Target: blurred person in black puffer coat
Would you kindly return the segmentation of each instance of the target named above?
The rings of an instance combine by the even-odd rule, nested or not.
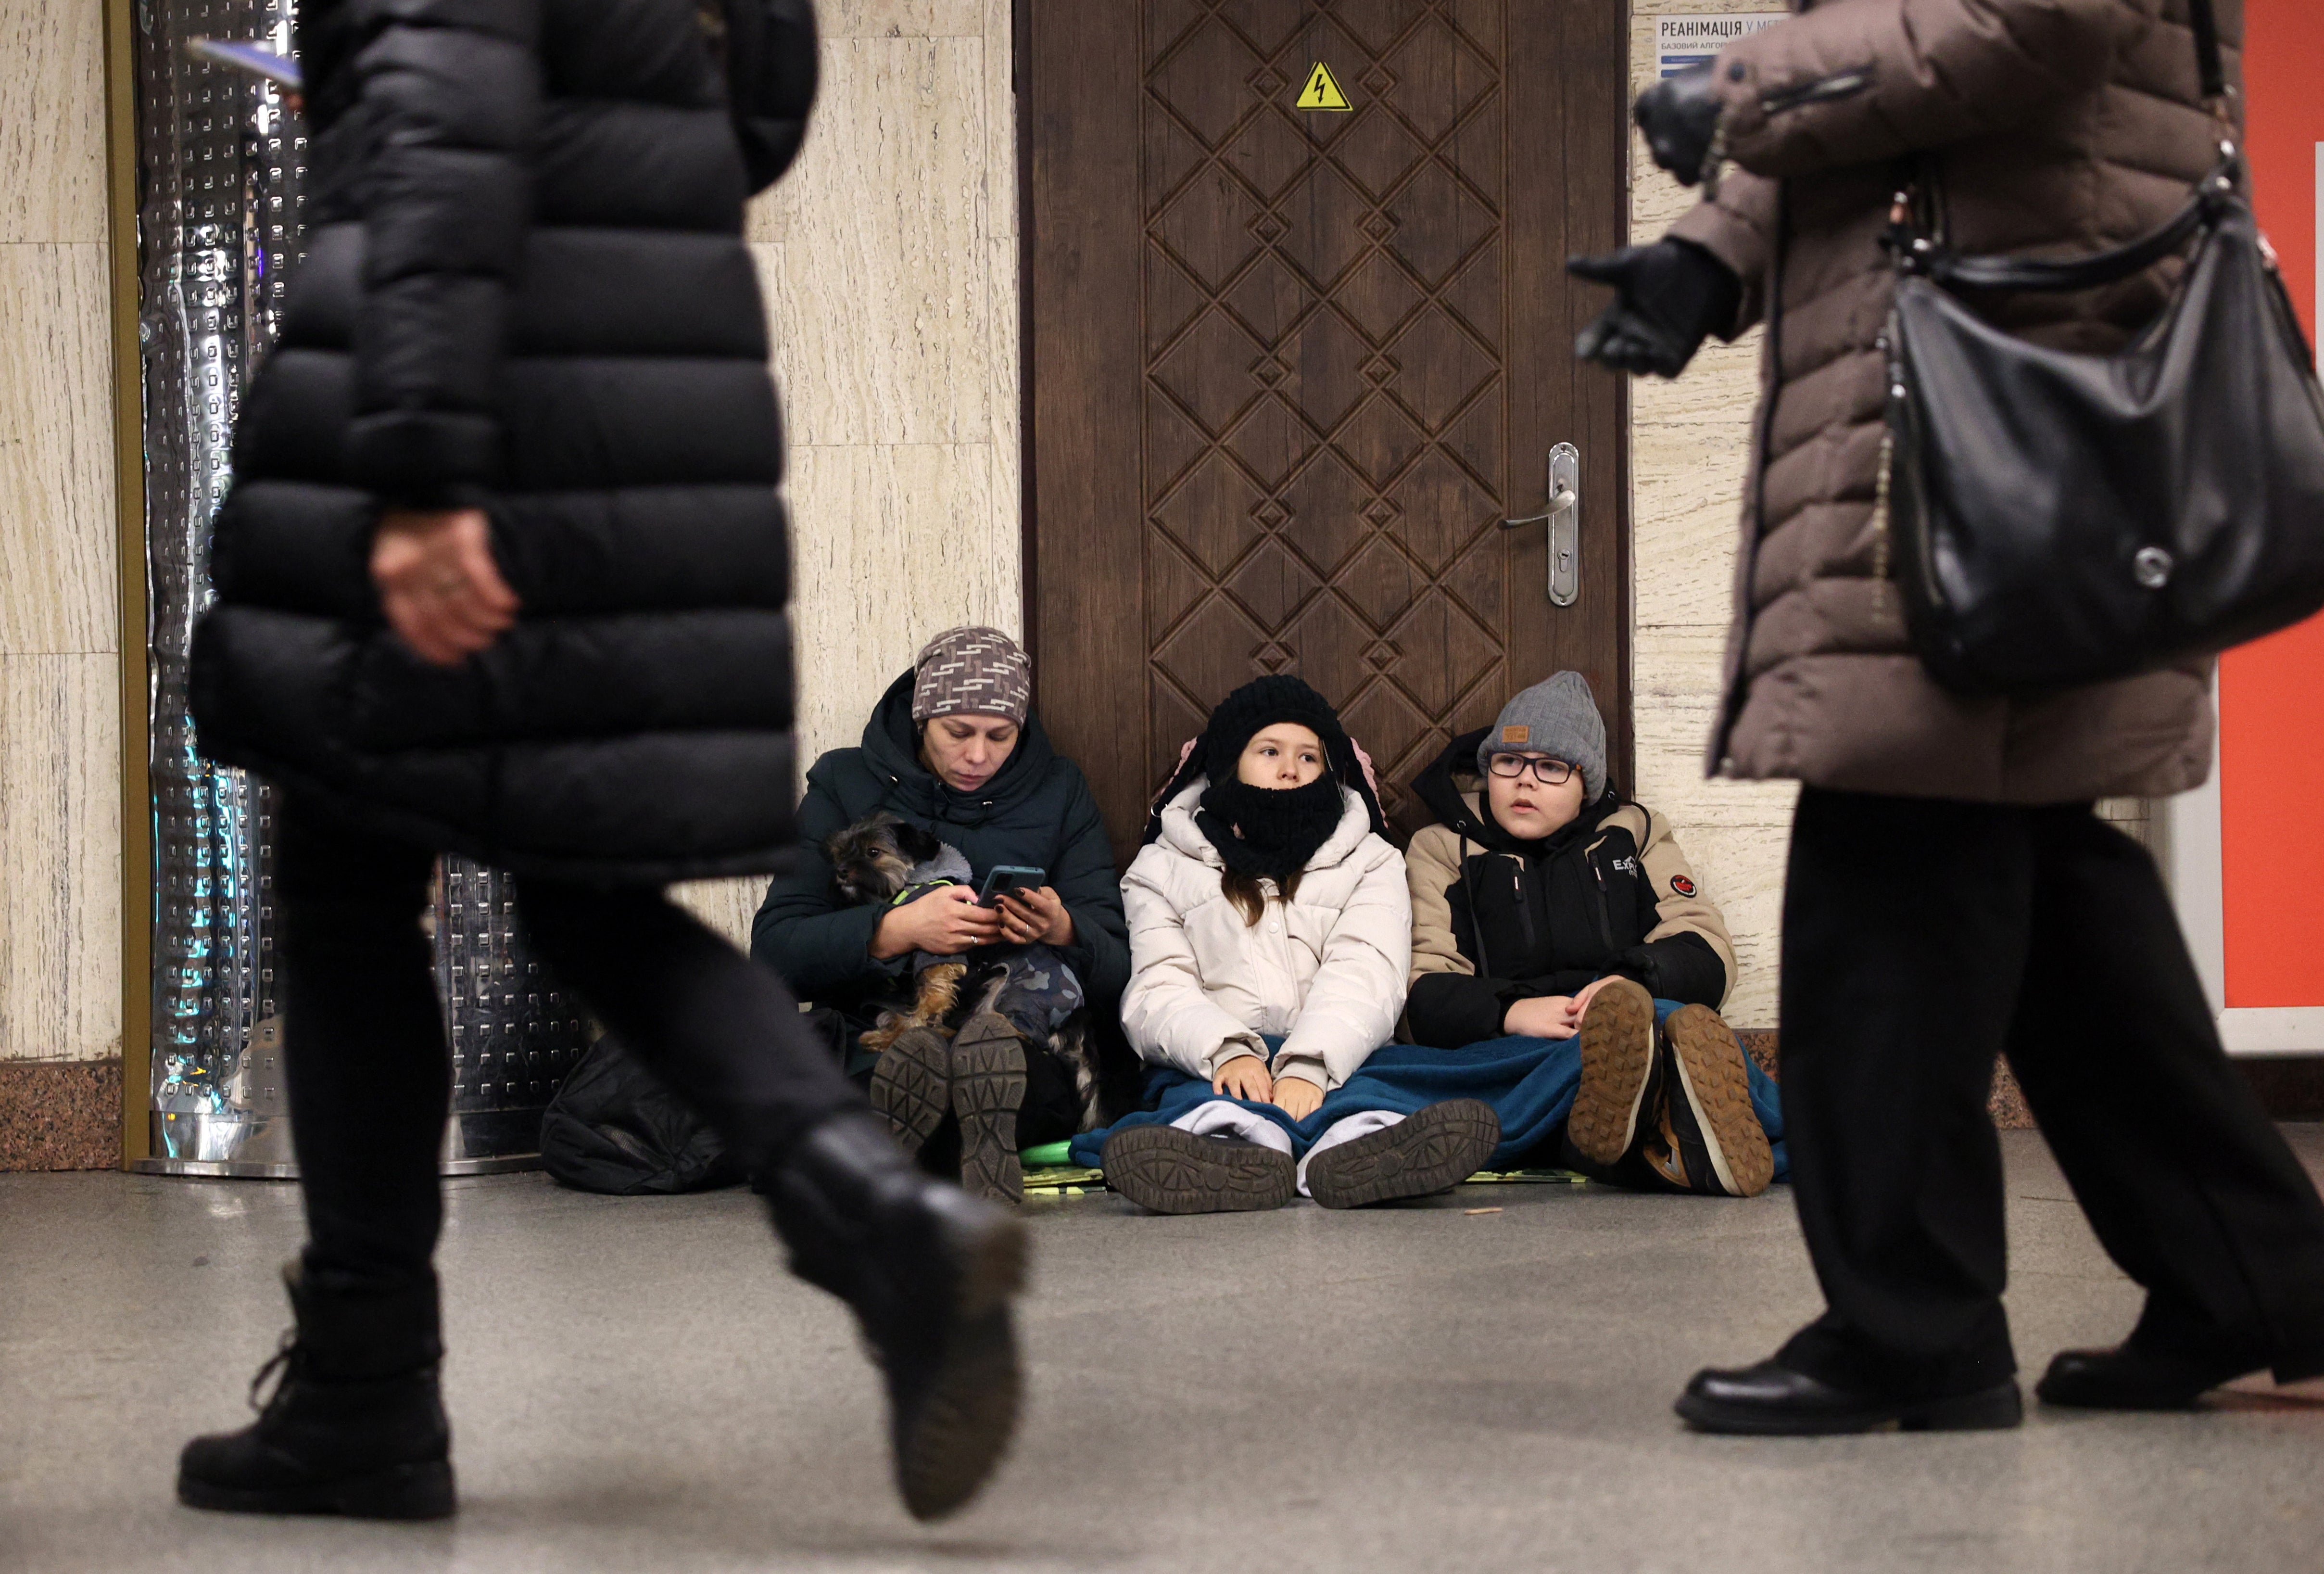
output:
[[[454,1512],[433,1252],[442,1214],[435,1166],[448,1101],[448,1059],[420,921],[435,854],[454,850],[514,872],[530,940],[571,987],[749,1162],[798,1273],[851,1303],[887,1375],[899,1486],[924,1518],[964,1504],[995,1465],[1014,1425],[1019,1378],[1010,1302],[1022,1275],[1020,1226],[912,1168],[816,1042],[782,986],[661,894],[670,879],[786,869],[792,856],[792,683],[780,445],[761,301],[742,232],[744,200],[779,175],[799,146],[816,82],[815,25],[806,0],[308,0],[300,20],[311,138],[308,254],[291,288],[281,340],[250,387],[212,562],[218,599],[196,634],[191,691],[203,748],[283,788],[276,872],[289,1090],[310,1238],[288,1276],[297,1324],[274,1393],[254,1427],[188,1445],[179,1495],[205,1508],[421,1519]]]

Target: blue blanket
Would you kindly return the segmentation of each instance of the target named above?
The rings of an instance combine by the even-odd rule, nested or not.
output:
[[[1556,1136],[1572,1105],[1580,1077],[1579,1041],[1510,1036],[1449,1051],[1402,1044],[1384,1046],[1304,1121],[1295,1122],[1276,1106],[1236,1100],[1244,1107],[1273,1120],[1290,1134],[1295,1156],[1301,1155],[1333,1123],[1358,1113],[1383,1110],[1409,1115],[1432,1103],[1456,1098],[1473,1098],[1491,1106],[1501,1122],[1502,1141],[1487,1167],[1505,1168]],[[1125,1116],[1113,1126],[1080,1134],[1071,1143],[1073,1162],[1084,1166],[1099,1165],[1104,1141],[1115,1128],[1174,1121],[1216,1097],[1209,1082],[1167,1066],[1150,1069],[1146,1087],[1147,1109]],[[1775,1180],[1786,1180],[1788,1168],[1776,1084],[1747,1058],[1752,1103],[1774,1146]]]

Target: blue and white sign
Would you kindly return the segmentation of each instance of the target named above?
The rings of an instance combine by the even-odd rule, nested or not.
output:
[[[1697,66],[1710,63],[1729,42],[1788,19],[1789,12],[1713,13],[1665,15],[1656,18],[1655,52],[1657,79],[1666,79]]]

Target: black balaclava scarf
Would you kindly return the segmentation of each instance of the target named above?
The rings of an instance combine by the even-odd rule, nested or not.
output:
[[[1297,875],[1338,827],[1345,810],[1341,781],[1353,753],[1336,713],[1319,693],[1296,677],[1277,675],[1259,679],[1231,694],[1215,708],[1189,764],[1198,762],[1208,782],[1194,819],[1231,871],[1252,878],[1269,878],[1281,886]],[[1295,723],[1314,731],[1323,746],[1327,768],[1313,782],[1293,789],[1256,788],[1238,776],[1239,759],[1253,735],[1280,721]]]

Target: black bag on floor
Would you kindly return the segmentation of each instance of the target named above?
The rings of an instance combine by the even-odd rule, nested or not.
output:
[[[742,1164],[726,1154],[716,1134],[608,1033],[584,1053],[544,1111],[540,1143],[543,1167],[555,1180],[579,1190],[610,1195],[676,1194],[733,1185],[746,1179]]]

